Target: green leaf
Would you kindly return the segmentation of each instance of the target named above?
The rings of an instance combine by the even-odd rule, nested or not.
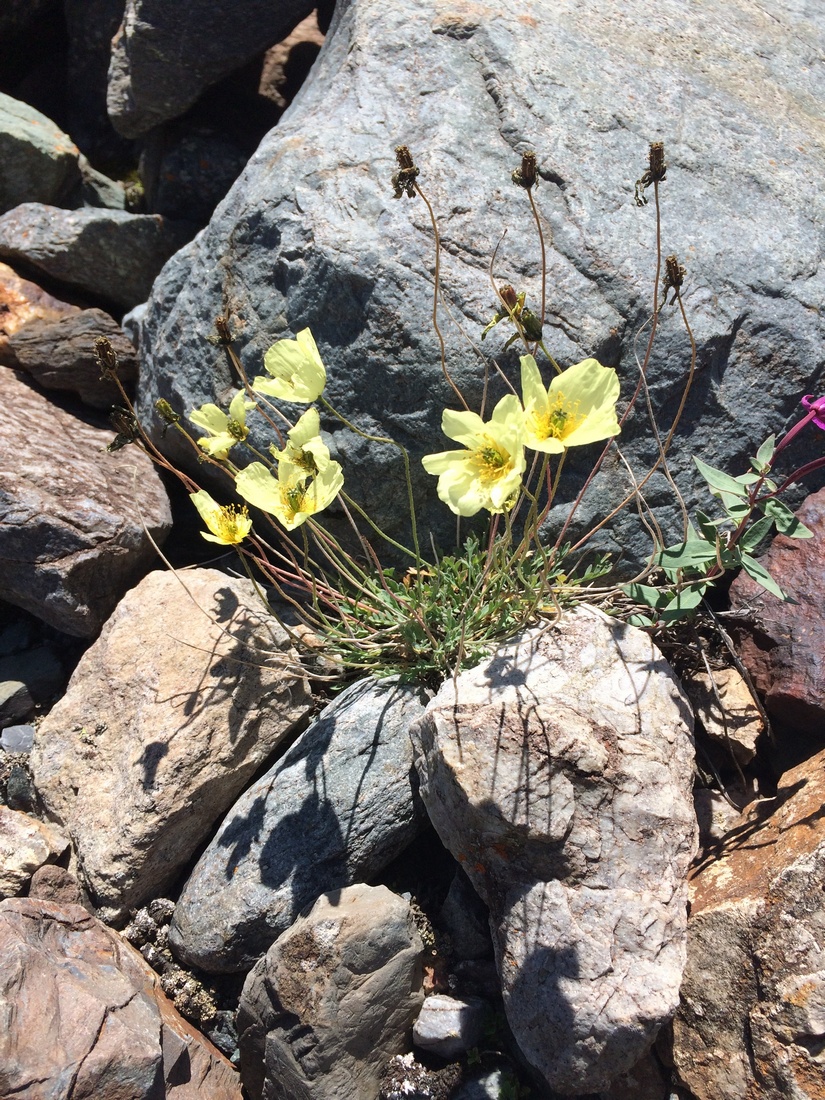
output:
[[[717,496],[730,519],[737,524],[751,512],[751,506],[740,498],[724,492],[718,492]]]
[[[661,622],[672,622],[685,617],[700,604],[709,583],[703,581],[685,588],[674,594],[662,610],[659,617]]]
[[[760,473],[769,464],[775,452],[775,435],[771,434],[763,443],[758,450],[755,459],[750,460],[754,463],[755,469]]]
[[[782,501],[772,498],[759,505],[764,513],[772,518],[779,532],[791,538],[808,538],[813,537],[813,532],[797,519],[793,512]]]
[[[783,601],[787,601],[788,597],[779,586],[764,567],[755,559],[745,553],[741,553],[741,564],[747,574],[760,585]]]
[[[638,603],[651,608],[657,609],[665,605],[669,598],[670,593],[657,588],[636,583],[627,583],[620,586],[621,590],[632,599]]]
[[[640,628],[644,628],[653,626],[653,620],[646,616],[638,614],[633,614],[628,619],[629,624]]]
[[[684,569],[695,569],[700,570],[705,566],[716,561],[717,554],[715,544],[701,538],[690,538],[686,541],[667,548],[658,554],[656,563],[667,570]]]
[[[771,516],[763,516],[752,525],[746,532],[739,541],[739,546],[741,550],[747,553],[753,553],[773,527],[774,521]]]
[[[727,493],[740,497],[747,497],[747,492],[737,480],[724,472],[706,464],[694,455],[693,459],[700,473],[711,489]]]

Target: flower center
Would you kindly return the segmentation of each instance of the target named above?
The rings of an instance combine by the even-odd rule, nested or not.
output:
[[[306,492],[305,487],[299,484],[294,484],[282,489],[282,498],[285,508],[291,519],[303,509]]]
[[[227,505],[220,508],[217,518],[215,534],[228,542],[239,542],[244,538],[248,530],[246,523],[248,516],[248,509],[244,506]]]
[[[482,437],[482,443],[473,451],[472,458],[480,479],[486,483],[497,481],[508,471],[512,457],[489,437]]]
[[[578,413],[579,401],[571,402],[566,399],[562,393],[556,393],[553,402],[542,412],[534,410],[531,414],[532,427],[536,436],[542,439],[552,438],[563,440],[574,431],[585,418]]]
[[[227,423],[226,430],[229,435],[239,442],[245,440],[249,433],[245,425],[234,419],[230,418]]]

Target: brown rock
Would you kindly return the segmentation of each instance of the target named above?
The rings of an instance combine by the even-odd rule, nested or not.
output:
[[[67,315],[55,321],[33,320],[9,338],[7,357],[8,365],[28,373],[42,386],[48,389],[66,390],[77,393],[87,405],[108,410],[113,404],[122,404],[122,397],[116,386],[108,377],[102,376],[94,349],[94,342],[99,337],[107,337],[119,359],[118,376],[128,389],[138,376],[138,363],[136,350],[113,318],[100,309],[91,309]]]
[[[0,1014],[6,1023],[0,1031],[0,1095],[39,1098],[86,1097],[103,1100],[241,1100],[238,1076],[228,1061],[177,1013],[159,987],[158,979],[136,951],[80,907],[29,899],[0,901],[0,956],[5,961],[0,976]]]
[[[3,415],[0,419],[0,598],[27,610],[67,634],[94,638],[124,592],[158,558],[146,532],[162,543],[172,521],[166,491],[148,456],[134,445],[111,455],[104,451],[115,435],[61,411],[9,369],[0,367],[0,390],[3,396]]]
[[[59,300],[46,293],[35,283],[22,279],[8,265],[0,263],[0,365],[10,366],[10,357],[8,351],[8,341],[19,329],[35,320],[50,322],[56,321],[65,316],[80,312],[80,307]]]
[[[41,866],[58,858],[68,848],[68,841],[55,827],[0,804],[0,899],[21,894],[34,872]]]
[[[825,828],[821,809],[825,801],[825,756],[823,752],[782,776],[774,813],[764,821],[758,817],[768,804],[753,804],[742,813],[737,826],[728,835],[725,852],[719,859],[701,866],[691,884],[691,915],[688,927],[688,958],[673,1035],[673,1059],[681,1081],[698,1100],[762,1100],[766,1098],[825,1098],[820,1052],[825,1044],[825,916]]]
[[[36,870],[32,876],[28,892],[28,898],[57,903],[61,905],[74,905],[81,906],[92,913],[92,907],[85,892],[76,877],[67,869],[55,864],[46,864]]]
[[[35,784],[50,813],[67,827],[73,837],[82,875],[99,905],[135,907],[160,894],[173,882],[215,823],[278,744],[310,710],[311,697],[297,657],[284,630],[263,610],[251,582],[200,568],[178,576],[165,570],[151,573],[119,603],[96,643],[82,657],[65,695],[38,728],[32,759]]]
[[[791,539],[778,534],[762,562],[780,586],[791,598],[791,602],[783,602],[768,593],[743,573],[734,581],[730,591],[732,609],[747,616],[747,625],[739,629],[739,653],[770,713],[786,726],[817,734],[825,731],[825,619],[822,614],[825,585],[825,488],[808,497],[796,514],[815,534],[811,539]]]

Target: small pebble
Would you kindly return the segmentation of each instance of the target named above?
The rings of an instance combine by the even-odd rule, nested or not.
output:
[[[35,732],[33,725],[22,724],[7,726],[0,734],[0,745],[7,753],[31,753]]]

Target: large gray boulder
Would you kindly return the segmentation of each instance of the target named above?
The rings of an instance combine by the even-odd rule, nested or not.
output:
[[[669,667],[647,635],[582,606],[552,629],[535,629],[501,647],[489,659],[444,684],[413,731],[422,797],[433,825],[490,909],[490,922],[508,1021],[523,1053],[555,1090],[569,1096],[598,1091],[640,1059],[676,1008],[686,952],[687,871],[696,847],[696,827],[691,796],[693,752],[690,709]]]
[[[395,679],[376,681],[367,678],[351,686],[321,713],[290,750],[237,800],[194,869],[176,907],[169,938],[174,951],[184,962],[211,972],[239,971],[256,961],[301,912],[323,893],[374,877],[414,839],[425,819],[416,791],[409,730],[426,706],[427,695],[421,688],[400,685]]]
[[[171,6],[163,0],[127,0],[120,28],[113,41],[107,95],[109,117],[117,130],[127,137],[138,137],[165,121],[182,115],[205,89],[279,41],[313,10],[313,0],[245,0],[241,3],[219,3],[214,0],[182,0]]]
[[[757,443],[794,419],[800,395],[821,385],[823,156],[816,106],[825,94],[817,58],[822,47],[825,16],[813,5],[777,4],[769,11],[712,1],[699,9],[671,0],[650,7],[634,0],[524,6],[509,0],[490,8],[445,8],[432,2],[342,1],[314,71],[282,121],[265,139],[206,230],[168,264],[154,286],[143,328],[143,412],[161,395],[183,411],[227,393],[237,384],[213,335],[214,317],[226,313],[248,372],[260,373],[263,350],[276,338],[310,326],[328,366],[330,398],[367,430],[389,433],[411,449],[426,519],[449,538],[455,527],[416,458],[446,445],[439,428],[442,409],[456,401],[442,374],[432,321],[433,234],[421,200],[393,199],[394,145],[403,141],[412,148],[443,233],[442,279],[451,313],[475,342],[494,309],[486,265],[506,226],[494,273],[539,300],[539,248],[526,195],[509,178],[523,150],[536,149],[541,178],[536,194],[548,240],[547,341],[563,366],[592,355],[619,369],[624,400],[636,385],[635,336],[651,313],[655,230],[654,207],[636,208],[633,185],[647,166],[648,141],[664,139],[668,172],[663,184],[663,252],[676,253],[688,268],[683,297],[698,341],[697,375],[673,449],[672,466],[690,503],[699,493],[690,453],[738,473]],[[395,531],[404,525],[403,477],[394,451],[364,441],[330,419],[334,446],[351,490]],[[686,378],[690,347],[676,307],[664,309],[649,377],[653,405],[668,428]],[[441,310],[449,368],[472,404],[478,401],[485,373],[476,351]],[[579,512],[580,528],[604,516],[626,487],[624,467],[615,460],[592,488]],[[621,445],[639,474],[656,454],[641,414],[626,425]],[[608,546],[644,559],[650,544],[631,513],[615,524]],[[646,497],[668,529],[678,530],[673,492],[659,475],[645,486]],[[596,445],[572,454],[560,497],[571,498],[598,450]],[[496,328],[483,344],[515,378],[518,356]],[[182,462],[186,453],[171,432],[163,445]],[[490,400],[503,390],[494,378]]]

